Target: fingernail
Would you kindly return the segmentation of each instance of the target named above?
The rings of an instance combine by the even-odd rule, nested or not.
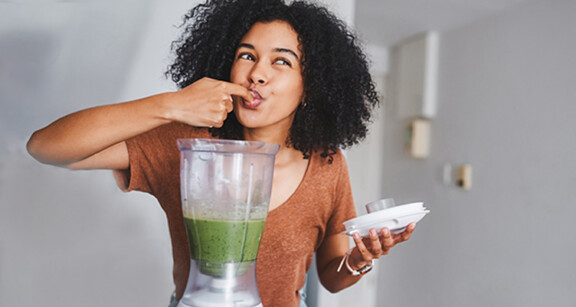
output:
[[[383,230],[383,234],[386,236],[387,236],[391,233],[390,232],[388,228],[384,228]]]
[[[354,233],[353,236],[354,239],[360,239],[360,237],[359,233]]]
[[[374,237],[377,237],[378,235],[376,230],[375,229],[371,229],[370,231],[370,235]]]

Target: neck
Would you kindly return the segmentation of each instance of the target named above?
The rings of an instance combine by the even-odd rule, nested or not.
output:
[[[254,129],[244,128],[244,139],[248,141],[258,141],[268,143],[277,144],[281,145],[275,159],[277,165],[286,164],[295,161],[304,159],[302,152],[291,147],[286,146],[286,141],[288,137],[288,130],[284,131],[283,133],[279,133],[277,129],[272,129],[268,131],[261,129]]]
[[[286,141],[288,137],[289,133],[289,129],[284,129],[280,130],[276,129],[248,128],[244,128],[244,139],[248,141],[257,141],[276,144],[280,144],[280,149],[286,148]]]

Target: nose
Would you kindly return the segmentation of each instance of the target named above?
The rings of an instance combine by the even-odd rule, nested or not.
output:
[[[259,84],[263,85],[263,84],[267,83],[268,78],[267,77],[266,69],[265,68],[261,62],[257,62],[252,68],[249,78],[251,84]]]
[[[266,82],[262,79],[256,78],[251,78],[250,82],[251,80],[251,84],[252,83],[264,84]]]

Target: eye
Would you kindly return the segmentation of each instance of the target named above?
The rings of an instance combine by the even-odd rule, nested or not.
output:
[[[241,53],[238,55],[238,59],[248,60],[250,61],[254,61],[255,59],[253,55],[249,53]]]
[[[284,58],[279,58],[274,61],[275,64],[286,65],[290,67],[292,66],[291,62],[288,60]]]

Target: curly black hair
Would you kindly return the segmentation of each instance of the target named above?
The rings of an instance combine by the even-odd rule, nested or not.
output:
[[[183,88],[204,77],[228,81],[236,50],[242,38],[256,22],[268,22],[279,20],[289,23],[298,35],[302,56],[304,91],[304,100],[297,110],[286,144],[302,152],[307,159],[313,151],[320,151],[324,157],[333,155],[338,148],[347,148],[361,141],[366,135],[373,107],[378,104],[379,98],[369,71],[368,61],[354,36],[343,22],[336,17],[325,8],[301,1],[295,1],[288,5],[282,0],[209,0],[192,9],[183,19],[183,35],[171,45],[175,53],[175,60],[166,73],[179,87]],[[212,135],[230,139],[243,139],[243,128],[232,111],[225,121],[222,127],[212,129]]]

